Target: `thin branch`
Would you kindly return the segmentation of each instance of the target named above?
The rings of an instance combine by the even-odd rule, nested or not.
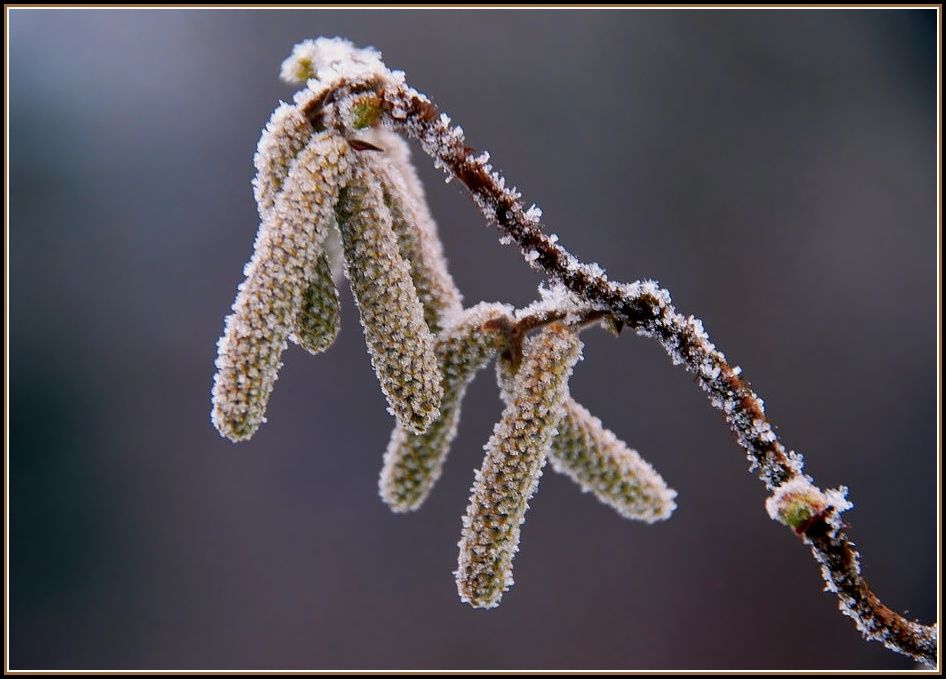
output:
[[[711,342],[698,319],[678,313],[671,303],[669,292],[652,282],[618,283],[610,280],[597,266],[581,263],[544,230],[537,207],[526,208],[517,189],[507,187],[503,176],[489,165],[489,156],[466,145],[462,128],[453,125],[428,98],[404,84],[402,75],[376,72],[340,80],[303,109],[316,130],[332,128],[350,136],[353,132],[350,113],[356,105],[379,108],[381,123],[419,141],[424,150],[448,176],[460,180],[484,214],[504,235],[504,240],[516,241],[526,262],[563,286],[593,307],[610,314],[614,320],[660,342],[672,359],[692,373],[714,407],[722,411],[740,446],[745,450],[751,468],[772,492],[788,482],[805,477],[801,455],[784,448],[765,413],[763,402],[742,375]],[[880,602],[860,573],[859,555],[847,535],[840,514],[847,505],[842,490],[827,492],[841,498],[843,506],[829,506],[800,526],[792,526],[821,566],[828,589],[837,593],[841,612],[852,618],[864,636],[926,664],[935,665],[938,645],[938,626],[909,621]]]

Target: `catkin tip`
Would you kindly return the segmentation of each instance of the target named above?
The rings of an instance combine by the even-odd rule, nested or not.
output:
[[[304,294],[302,307],[297,315],[291,339],[307,352],[314,355],[325,351],[333,344],[341,328],[339,295],[334,282],[331,264],[327,255],[323,252],[317,259],[315,271]]]
[[[563,416],[549,453],[550,461],[554,470],[567,476],[577,483],[584,492],[591,492],[601,502],[611,507],[625,518],[652,523],[669,518],[675,509],[676,492],[668,487],[663,479],[650,464],[611,431],[604,427],[600,419],[569,397],[566,401]]]

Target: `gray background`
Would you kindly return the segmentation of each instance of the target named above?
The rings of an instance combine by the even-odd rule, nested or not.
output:
[[[336,346],[316,360],[290,347],[264,426],[250,443],[232,445],[214,432],[207,417],[215,346],[258,225],[249,182],[258,132],[278,100],[292,94],[277,78],[278,65],[300,38],[339,34],[376,47],[465,129],[577,255],[596,260],[619,280],[654,277],[670,288],[679,310],[699,314],[719,347],[746,371],[787,443],[808,455],[808,469],[823,486],[847,484],[857,508],[848,515],[871,584],[891,607],[930,622],[936,603],[935,20],[934,11],[12,11],[10,17],[11,663],[17,668],[903,668],[911,662],[862,640],[827,593],[806,548],[764,514],[764,493],[726,427],[692,382],[650,340],[591,331],[571,391],[655,465],[681,494],[673,520],[652,527],[624,521],[548,469],[524,527],[514,589],[489,613],[460,605],[451,573],[467,491],[500,405],[489,373],[474,384],[444,477],[420,513],[394,517],[377,497],[376,478],[391,424],[366,355],[350,293],[344,290],[343,332]],[[455,183],[447,186],[424,157],[420,162],[453,271],[469,305],[483,299],[528,303],[540,279],[502,245]]]

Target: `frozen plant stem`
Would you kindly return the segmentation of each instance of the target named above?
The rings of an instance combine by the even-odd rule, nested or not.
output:
[[[938,627],[907,620],[881,603],[860,573],[859,555],[847,535],[841,513],[851,507],[844,488],[822,491],[804,471],[801,455],[786,448],[779,440],[759,398],[742,375],[711,342],[699,319],[676,312],[668,292],[651,281],[620,283],[609,280],[597,266],[581,263],[544,230],[537,207],[526,208],[520,196],[489,163],[489,155],[467,146],[463,132],[426,97],[406,84],[403,73],[387,69],[376,50],[356,48],[342,39],[320,39],[299,44],[283,65],[283,79],[305,85],[291,111],[278,108],[268,129],[275,138],[260,142],[260,155],[270,148],[275,160],[256,164],[293,177],[297,163],[284,162],[279,156],[303,147],[298,134],[332,135],[350,144],[355,155],[382,154],[389,157],[386,171],[373,173],[389,193],[410,194],[422,205],[415,178],[390,132],[416,139],[448,177],[462,182],[485,217],[499,228],[503,242],[517,242],[527,263],[547,276],[552,286],[541,301],[511,317],[505,310],[480,325],[487,334],[501,331],[497,349],[513,375],[523,359],[523,339],[533,329],[546,338],[550,329],[603,323],[616,334],[624,327],[660,342],[674,362],[692,373],[714,407],[720,409],[757,475],[771,494],[766,506],[773,519],[789,527],[812,552],[829,590],[837,594],[841,611],[852,619],[865,637],[929,665],[937,665]],[[545,456],[563,447],[553,440],[560,415],[567,412],[589,424],[597,418],[558,399],[556,415],[544,427],[526,467],[483,486],[486,470],[499,470],[508,460],[499,426],[489,445],[484,472],[478,475],[464,529],[458,575],[460,595],[476,605],[493,606],[511,579],[509,565],[518,535],[519,519]],[[386,459],[386,466],[418,486],[404,497],[382,481],[382,494],[399,512],[415,508],[430,489],[456,428],[456,400],[472,373],[482,365],[484,357],[477,355],[469,371],[442,385],[411,385],[410,396],[423,404],[422,415],[402,418]],[[250,420],[244,424],[247,398],[236,386],[245,382],[254,385],[256,367],[234,361],[225,335],[218,364],[223,372],[215,392],[215,414],[235,412],[239,417],[224,434],[246,439],[261,420],[282,346],[262,351],[267,372],[260,388],[250,394]],[[466,319],[448,274],[417,263],[421,253],[440,265],[439,242],[422,253],[415,240],[401,238],[401,252],[421,294],[427,326],[445,347],[442,327],[456,327],[456,315]],[[628,500],[607,494],[615,488],[644,488],[642,478],[627,478],[624,487],[577,467],[600,468],[590,456],[627,448],[604,439],[600,422],[584,432],[565,427],[570,444],[588,447],[573,454],[573,470],[556,465],[616,508]],[[483,524],[483,512],[474,509],[476,497],[502,498],[503,483],[514,484],[512,509]],[[672,495],[657,477],[651,482],[653,505],[634,511],[642,517],[664,518],[672,508]],[[262,216],[277,199],[279,177],[256,184]],[[508,403],[502,422],[522,414],[521,426],[535,425],[526,402]],[[293,274],[290,308],[298,314],[304,296],[298,274]],[[543,398],[567,398],[567,384],[550,380]],[[498,543],[477,542],[485,526],[500,527]],[[624,475],[648,474],[649,464],[621,465]],[[315,250],[298,273],[314,275]],[[253,265],[266,271],[266,251],[257,250]],[[431,243],[437,234],[426,225],[415,232]],[[563,357],[551,374],[567,376],[570,369]],[[434,446],[419,440],[403,443],[430,430]],[[287,335],[280,310],[277,344]],[[244,321],[227,321],[230,336]],[[243,314],[245,290],[233,309]],[[355,168],[355,176],[371,165],[362,160]],[[440,395],[449,392],[448,403],[440,409]],[[266,246],[266,217],[259,242]],[[438,366],[425,368],[428,383]],[[429,364],[431,349],[423,349],[424,360]],[[307,226],[322,238],[323,228]],[[440,369],[450,367],[440,354]],[[437,413],[446,418],[438,427]],[[400,176],[406,189],[398,189]]]

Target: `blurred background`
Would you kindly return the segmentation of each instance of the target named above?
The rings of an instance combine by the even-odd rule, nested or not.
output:
[[[485,150],[577,256],[598,262],[619,280],[653,277],[669,288],[680,311],[700,315],[713,339],[760,391],[785,443],[807,455],[807,469],[822,486],[848,485],[856,508],[847,515],[870,582],[887,605],[930,623],[937,599],[936,290],[936,16],[934,11],[195,11],[16,10],[10,10],[10,661],[13,669],[638,668],[910,668],[912,662],[864,640],[836,609],[806,548],[764,513],[764,492],[726,426],[688,377],[651,340],[589,331],[571,392],[647,458],[680,493],[675,517],[654,527],[627,522],[547,468],[525,524],[512,587],[497,610],[473,610],[459,602],[453,579],[461,517],[484,444],[501,409],[490,368],[468,391],[459,436],[438,487],[416,515],[392,515],[377,497],[377,476],[392,424],[369,363],[349,290],[343,291],[343,331],[335,347],[316,359],[291,346],[262,428],[251,442],[235,445],[219,437],[208,420],[215,348],[258,223],[250,183],[258,132],[277,103],[293,94],[277,77],[279,64],[301,38],[338,35],[375,46],[463,127],[472,146]],[[454,274],[469,305],[485,299],[527,304],[540,281],[512,247],[502,247],[456,182],[448,185],[424,156],[418,159]]]

